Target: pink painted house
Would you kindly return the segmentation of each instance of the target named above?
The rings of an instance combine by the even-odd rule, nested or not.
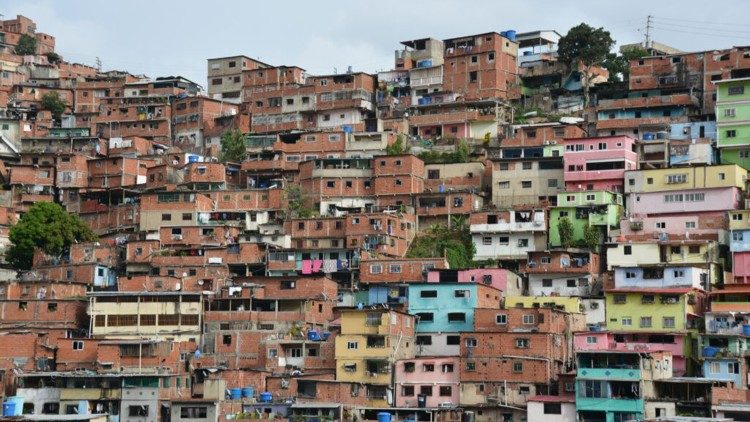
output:
[[[634,150],[635,139],[625,136],[611,136],[607,137],[583,138],[564,139],[565,151],[563,155],[565,188],[569,191],[594,190],[605,190],[617,192],[623,192],[624,176],[624,171],[637,169],[638,155]]]
[[[650,239],[658,238],[659,233],[667,233],[670,238],[683,238],[688,231],[690,236],[716,236],[717,240],[720,232],[726,229],[725,211],[714,211],[712,212],[700,212],[669,215],[650,215],[632,214],[628,217],[622,219],[620,223],[620,235],[629,240]],[[651,208],[658,208],[657,204],[651,203]]]
[[[626,351],[643,351],[647,352],[658,351],[667,351],[673,354],[673,376],[684,376],[686,372],[686,335],[678,333],[664,335],[657,335],[646,333],[618,333],[607,331],[587,331],[574,333],[574,351],[606,350],[615,351],[619,350]]]
[[[522,295],[522,281],[518,275],[506,269],[496,268],[477,268],[475,269],[456,270],[448,269],[440,269],[432,270],[427,274],[427,283],[452,283],[456,282],[463,283],[478,283],[488,285],[502,291],[504,296]]]
[[[459,390],[460,358],[455,356],[447,357],[423,357],[397,361],[395,367],[396,407],[403,407],[416,408],[418,404],[418,397],[423,394],[426,398],[425,407],[430,408],[435,408],[443,404],[459,405]]]
[[[741,201],[741,189],[734,187],[720,188],[689,189],[674,191],[632,193],[628,195],[627,207],[632,215],[646,215],[678,213],[692,213],[725,211],[731,209],[738,209]],[[676,195],[681,195],[682,201],[675,200]],[[686,200],[687,195],[696,200]]]
[[[738,284],[750,284],[750,252],[744,251],[740,252],[732,252],[733,268],[732,266],[733,283]]]

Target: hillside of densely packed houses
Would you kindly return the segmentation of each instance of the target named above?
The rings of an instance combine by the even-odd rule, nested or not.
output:
[[[5,418],[37,420],[137,421],[223,421],[235,419],[394,421],[614,422],[686,416],[742,420],[750,418],[750,213],[746,198],[750,161],[750,46],[689,53],[650,45],[647,56],[630,61],[628,81],[611,82],[603,68],[571,71],[557,61],[557,31],[484,33],[443,40],[425,38],[399,43],[391,71],[310,75],[302,67],[267,64],[242,55],[208,60],[206,88],[177,75],[153,78],[50,59],[56,41],[24,16],[0,22],[0,225],[0,244],[7,248],[9,228],[36,202],[55,202],[81,217],[98,236],[98,241],[74,244],[59,257],[36,252],[31,271],[4,270],[0,283],[0,370]],[[445,234],[471,238],[473,264],[456,268],[452,254],[423,255],[413,249],[422,236],[438,236],[442,224]],[[223,135],[240,130],[248,153],[243,161],[220,160]],[[22,33],[36,38],[38,54],[13,54]],[[42,97],[54,91],[66,106],[59,118],[44,107]],[[591,103],[584,106],[581,78],[592,80]]]

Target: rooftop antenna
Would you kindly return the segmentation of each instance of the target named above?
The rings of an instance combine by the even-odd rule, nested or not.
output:
[[[646,22],[645,35],[645,48],[649,50],[651,42],[650,35],[650,31],[652,28],[652,20],[653,16],[648,14]]]
[[[97,71],[101,72],[102,64],[101,59],[98,57],[96,57],[96,65]]]

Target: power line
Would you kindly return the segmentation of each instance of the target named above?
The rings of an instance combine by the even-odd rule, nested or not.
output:
[[[746,23],[742,24],[738,23],[713,22],[707,21],[701,21],[685,19],[678,18],[658,17],[654,18],[665,20],[677,21],[694,23],[712,25],[725,27],[723,26],[727,26],[750,27],[750,24]]]
[[[675,27],[693,29],[705,30],[718,33],[722,33],[739,34],[746,35],[750,34],[750,29],[745,31],[739,30],[730,30],[699,26],[691,25],[685,25],[667,22],[660,22],[659,20],[655,20],[657,24],[671,27]]]
[[[688,34],[701,35],[712,37],[728,38],[733,39],[743,38],[741,37],[733,36],[699,32],[693,31],[680,30],[668,28],[657,27],[653,27],[653,29],[669,32],[675,32]],[[750,33],[747,38],[750,38]]]

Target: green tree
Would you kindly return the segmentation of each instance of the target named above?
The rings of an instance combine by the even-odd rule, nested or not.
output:
[[[558,233],[561,244],[563,248],[568,248],[572,245],[574,233],[574,229],[573,225],[571,221],[568,217],[561,217],[558,222]]]
[[[56,91],[53,91],[43,95],[41,103],[42,103],[42,109],[50,111],[54,120],[56,121],[60,121],[61,117],[65,110],[66,106],[65,102],[61,99],[59,95]]]
[[[598,227],[591,225],[589,225],[586,229],[584,233],[584,241],[585,245],[589,250],[593,252],[597,252],[599,247],[601,238],[600,235],[600,231]]]
[[[648,55],[648,51],[640,46],[634,46],[624,50],[619,55],[615,53],[609,53],[606,59],[602,62],[602,66],[608,70],[609,74],[609,82],[629,81],[629,61],[631,60],[640,58]]]
[[[20,220],[10,228],[9,238],[11,245],[6,254],[6,261],[15,268],[21,270],[30,269],[35,248],[39,248],[49,255],[58,256],[67,250],[73,243],[96,240],[96,236],[82,219],[75,215],[67,212],[58,204],[46,202],[36,202]]]
[[[26,34],[22,34],[19,39],[18,43],[15,48],[15,54],[20,55],[32,55],[36,54],[37,44],[36,38]]]
[[[312,217],[314,213],[312,209],[306,207],[304,203],[303,194],[300,185],[288,185],[285,189],[285,194],[289,210],[292,218],[307,218]]]
[[[580,70],[579,67],[583,67],[583,74],[581,78],[584,92],[584,107],[589,104],[590,72],[591,68],[602,64],[606,59],[615,42],[611,37],[609,32],[601,28],[594,28],[584,23],[582,23],[570,29],[567,34],[560,39],[558,45],[558,52],[559,60],[565,64],[572,70]]]
[[[237,129],[224,133],[221,139],[221,162],[240,162],[244,161],[247,155],[247,151],[244,134],[238,129]]]
[[[397,155],[406,154],[409,149],[407,146],[403,135],[400,133],[397,137],[395,142],[391,144],[386,146],[386,151],[387,155]]]
[[[58,54],[55,52],[47,52],[49,53],[45,53],[45,55],[50,63],[55,64],[59,63],[62,61],[62,57]]]
[[[415,258],[445,257],[451,268],[470,268],[474,266],[473,258],[475,254],[476,250],[472,240],[470,231],[465,218],[455,216],[451,220],[451,228],[443,224],[438,224],[431,226],[413,240],[406,257]]]

